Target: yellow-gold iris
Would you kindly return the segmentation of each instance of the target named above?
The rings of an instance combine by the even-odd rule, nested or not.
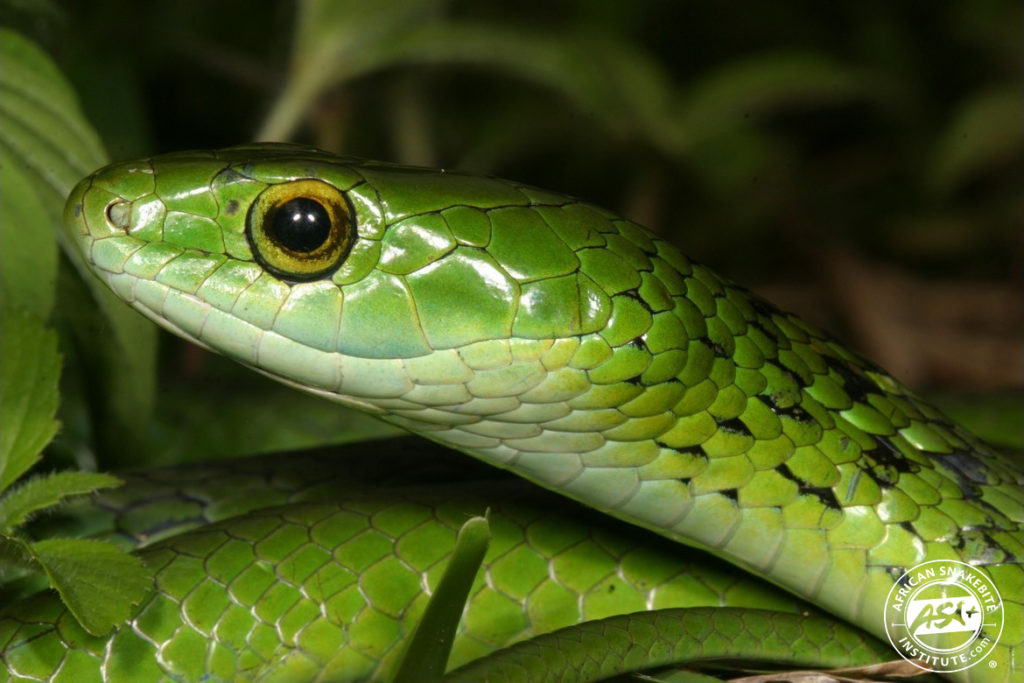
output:
[[[334,270],[344,260],[356,238],[356,228],[348,202],[339,190],[327,183],[317,179],[301,179],[268,186],[254,201],[247,216],[247,235],[258,262],[275,275],[286,279],[307,280],[322,276]]]

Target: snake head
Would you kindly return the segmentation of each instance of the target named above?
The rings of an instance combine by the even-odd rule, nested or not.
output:
[[[170,330],[285,381],[336,396],[390,396],[407,389],[408,373],[392,369],[404,361],[500,341],[499,356],[507,356],[510,341],[576,339],[612,328],[611,345],[643,335],[653,322],[638,293],[650,284],[670,302],[663,280],[679,277],[656,253],[667,248],[668,259],[683,257],[626,220],[570,198],[503,180],[344,158],[296,145],[251,145],[216,151],[184,152],[110,165],[85,178],[73,191],[66,206],[66,230],[91,267],[122,299]]]

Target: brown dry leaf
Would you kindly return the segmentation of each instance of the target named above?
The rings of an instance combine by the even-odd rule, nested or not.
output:
[[[917,278],[896,267],[871,262],[851,251],[835,250],[827,252],[829,282],[820,287],[773,285],[757,287],[759,293],[826,329],[846,326],[849,334],[844,340],[910,386],[953,387],[987,390],[1018,386],[1024,376],[1024,356],[1019,352],[1024,344],[1024,291],[1017,282],[954,281],[944,282]]]
[[[834,254],[832,272],[835,278],[835,291],[841,302],[848,322],[865,344],[865,352],[911,385],[943,385],[994,388],[1017,384],[1024,373],[1024,358],[1021,354],[1024,302],[1021,290],[1009,283],[965,282],[934,282],[914,278],[893,267],[868,263],[858,256],[846,252]]]
[[[730,679],[731,683],[870,683],[874,681],[884,681],[911,678],[926,675],[931,673],[919,667],[927,666],[922,662],[918,661],[919,666],[907,660],[900,659],[867,666],[831,669],[816,671],[801,671],[779,672]]]

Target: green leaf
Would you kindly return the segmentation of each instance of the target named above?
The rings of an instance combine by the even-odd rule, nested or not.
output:
[[[123,481],[109,474],[89,472],[67,471],[33,478],[21,484],[7,493],[0,501],[0,534],[9,534],[16,527],[26,522],[32,514],[42,509],[55,505],[72,496],[88,494],[100,489],[119,486]]]
[[[12,580],[34,575],[38,572],[39,566],[25,541],[17,537],[10,537],[0,534],[0,556],[5,560],[0,565],[0,585],[4,587],[5,594]]]
[[[411,683],[434,680],[444,674],[456,630],[465,606],[468,594],[488,548],[490,540],[489,523],[485,517],[472,517],[460,528],[450,560],[411,638],[394,679],[394,683]]]
[[[661,67],[632,45],[610,37],[581,32],[561,34],[527,32],[479,23],[465,22],[444,22],[418,26],[398,40],[380,43],[356,55],[349,55],[342,69],[349,78],[396,64],[411,66],[434,64],[460,65],[486,68],[546,87],[560,95],[581,111],[598,118],[607,129],[617,135],[642,138],[660,149],[671,146],[678,133],[673,109],[676,99],[673,84]]]
[[[0,201],[0,294],[5,306],[21,308],[31,312],[42,319],[48,318],[53,306],[56,284],[57,246],[48,223],[47,211],[35,190],[32,180],[24,168],[13,160],[11,152],[6,146],[0,146],[0,187],[4,188]]]
[[[693,83],[682,99],[662,67],[630,43],[583,31],[564,33],[525,32],[480,22],[429,20],[431,3],[416,3],[382,21],[361,2],[341,3],[343,9],[315,0],[300,6],[289,78],[263,128],[259,139],[287,139],[323,91],[386,67],[443,64],[485,68],[550,88],[619,137],[639,138],[668,153],[683,155],[709,137],[749,126],[749,115],[773,112],[784,107],[829,104],[870,95],[864,75],[821,54],[806,52],[771,52],[733,62]]]
[[[643,137],[660,146],[676,135],[671,106],[674,101],[672,84],[658,65],[628,43],[586,32],[562,33],[526,32],[486,23],[437,19],[436,1],[426,0],[405,4],[400,12],[390,5],[360,0],[343,4],[310,0],[300,5],[289,77],[257,138],[263,140],[287,140],[318,96],[329,89],[370,73],[398,65],[411,66],[442,64],[487,68],[548,87],[620,135],[631,134]]]
[[[822,54],[799,52],[764,53],[730,63],[709,73],[690,85],[675,120],[678,124],[677,152],[681,152],[717,134],[747,127],[747,120],[753,115],[764,114],[795,105],[822,105],[867,96],[867,79],[861,74]]]
[[[1,262],[3,292],[18,291],[26,306],[40,313],[47,306],[54,269],[52,249],[40,245],[44,234],[55,235],[85,281],[105,315],[110,332],[100,335],[80,335],[79,341],[87,347],[88,365],[105,369],[86,380],[103,388],[101,394],[108,403],[104,410],[106,432],[121,434],[121,440],[130,442],[145,429],[155,396],[156,328],[125,304],[89,272],[82,255],[65,239],[62,228],[65,199],[79,179],[108,161],[96,132],[84,118],[73,89],[50,58],[31,41],[13,31],[0,28],[0,90],[0,165],[4,166],[2,194],[4,231],[0,236],[6,256]],[[33,283],[29,263],[14,263],[17,254],[37,254],[42,269]],[[116,446],[118,441],[110,438],[108,446]]]
[[[39,459],[42,450],[50,441],[58,429],[58,423],[54,418],[58,404],[58,383],[60,372],[60,357],[57,351],[57,338],[55,333],[45,327],[37,317],[21,311],[2,308],[0,312],[0,491],[4,490]]]
[[[29,547],[35,559],[44,569],[52,587],[56,589],[64,603],[86,631],[100,637],[131,616],[132,607],[140,603],[150,590],[153,580],[152,574],[136,556],[125,553],[107,542],[81,539],[52,539],[32,543]]]
[[[951,391],[931,393],[927,397],[947,415],[985,441],[1009,452],[1019,454],[1024,452],[1024,388],[1011,387],[1003,390],[975,391]]]
[[[0,61],[5,66],[0,72],[0,84],[5,94],[0,100],[0,141],[12,154],[11,158],[24,166],[34,177],[36,188],[42,198],[55,200],[46,207],[54,225],[59,224],[63,211],[63,201],[77,180],[107,160],[98,138],[81,113],[74,92],[50,58],[32,42],[14,31],[0,28]]]
[[[1012,84],[981,92],[966,100],[954,115],[934,154],[934,162],[930,166],[930,183],[933,189],[941,193],[950,192],[986,170],[998,167],[1015,158],[1020,158],[1024,135],[1020,123],[1024,116],[1024,108],[1017,85]]]
[[[298,2],[288,79],[257,136],[257,140],[285,140],[289,138],[316,98],[326,90],[349,79],[352,73],[347,64],[351,58],[369,51],[375,51],[375,46],[392,43],[404,30],[419,24],[442,3],[437,0],[410,0],[400,3],[382,3],[377,0],[302,0]]]

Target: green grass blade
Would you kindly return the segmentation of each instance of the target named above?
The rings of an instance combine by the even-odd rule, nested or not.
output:
[[[482,562],[490,541],[489,523],[485,517],[475,517],[468,520],[460,529],[450,561],[413,635],[394,679],[394,683],[414,683],[434,680],[444,673],[458,623],[461,617],[472,584]]]

